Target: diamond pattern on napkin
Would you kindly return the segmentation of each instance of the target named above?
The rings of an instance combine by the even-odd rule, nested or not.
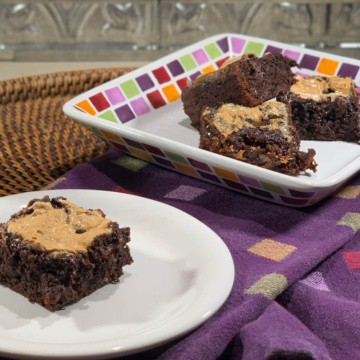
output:
[[[360,213],[355,213],[349,212],[345,214],[337,224],[351,227],[355,232],[359,230],[360,230]]]
[[[321,272],[317,271],[315,271],[305,278],[306,279],[301,280],[301,282],[309,286],[322,291],[326,291],[329,292],[330,290],[325,282],[325,281]]]
[[[190,186],[182,185],[170,192],[164,196],[165,198],[174,199],[179,199],[185,201],[191,201],[195,199],[206,192],[207,190]]]
[[[276,241],[269,239],[264,239],[253,246],[247,250],[252,253],[274,261],[279,262],[284,259],[297,249],[296,247],[291,245]]]
[[[280,294],[287,288],[288,284],[287,278],[281,274],[274,273],[268,274],[263,276],[256,282],[243,292],[247,295],[251,295],[260,294],[264,295],[267,299],[272,300],[276,298]]]
[[[360,187],[359,185],[357,186],[348,186],[336,193],[336,196],[341,198],[348,199],[355,199],[360,196]]]
[[[343,252],[342,254],[344,259],[347,264],[348,267],[353,270],[356,269],[360,269],[360,251],[357,251],[353,252]]]
[[[148,163],[139,159],[129,156],[125,155],[111,162],[114,164],[123,167],[131,171],[136,172],[137,172],[143,168],[148,165]]]

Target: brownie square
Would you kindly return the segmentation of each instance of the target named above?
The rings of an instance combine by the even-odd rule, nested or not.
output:
[[[301,139],[312,140],[340,140],[344,141],[355,142],[360,140],[360,121],[358,97],[355,90],[355,84],[351,78],[312,76],[306,77],[296,76],[296,83],[292,85],[288,93],[279,95],[278,100],[290,105],[292,120],[299,133]]]
[[[13,215],[7,223],[0,225],[0,284],[9,288],[28,298],[30,302],[35,302],[51,311],[55,311],[78,301],[103,286],[110,283],[117,283],[123,272],[123,266],[131,264],[132,260],[129,248],[127,244],[130,240],[130,228],[119,228],[118,224],[107,219],[101,210],[90,210],[79,207],[61,197],[55,198],[44,197],[30,201],[26,208]]]
[[[287,106],[279,102],[268,102],[258,106],[250,108],[232,104],[223,104],[219,109],[206,108],[201,116],[200,139],[200,148],[258,166],[283,173],[295,175],[311,170],[316,171],[316,164],[314,160],[315,150],[310,149],[306,152],[299,151],[300,140],[295,129],[292,124]]]
[[[230,59],[224,63],[220,69],[212,73],[199,76],[196,80],[188,85],[184,90],[181,97],[184,105],[184,111],[190,118],[192,124],[195,128],[199,128],[200,115],[205,107],[215,108],[224,103],[232,103],[250,107],[258,105],[265,101],[276,97],[282,92],[287,92],[294,81],[294,75],[290,69],[298,64],[295,61],[280,54],[273,54],[269,53],[259,58],[252,54],[248,54],[238,57]]]

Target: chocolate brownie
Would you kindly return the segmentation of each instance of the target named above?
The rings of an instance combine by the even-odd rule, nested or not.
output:
[[[0,283],[26,297],[32,302],[37,303],[51,311],[55,311],[78,301],[103,286],[110,283],[117,283],[123,272],[123,266],[131,264],[132,260],[129,248],[127,244],[130,240],[130,228],[119,228],[118,224],[107,219],[101,210],[90,210],[79,207],[61,197],[55,198],[43,197],[45,198],[32,200],[24,209],[13,215],[7,223],[0,225]]]
[[[297,83],[293,84],[288,93],[279,95],[278,100],[290,104],[292,120],[298,131],[301,139],[316,140],[340,140],[344,141],[355,142],[360,140],[360,116],[358,98],[355,89],[355,84],[351,78],[312,76],[306,77],[296,76]]]
[[[283,173],[295,175],[310,170],[316,171],[316,164],[314,160],[315,150],[310,149],[306,152],[299,151],[300,140],[295,129],[292,125],[286,104],[278,102],[268,102],[252,108],[231,104],[223,104],[219,109],[206,108],[201,116],[200,139],[200,148],[258,166]]]
[[[233,60],[228,61],[225,65],[213,73],[201,75],[184,89],[181,96],[184,106],[184,111],[190,118],[192,124],[196,129],[200,126],[199,122],[202,111],[206,107],[210,107],[215,108],[224,103],[232,103],[250,107],[258,105],[265,101],[276,97],[282,92],[286,93],[294,82],[294,75],[291,70],[292,67],[297,66],[296,62],[280,54],[273,54],[269,53],[259,58],[252,54],[247,54]]]

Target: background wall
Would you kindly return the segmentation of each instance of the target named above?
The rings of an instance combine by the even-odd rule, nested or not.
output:
[[[28,61],[117,60],[149,61],[180,47],[220,32],[233,32],[253,35],[319,49],[360,59],[360,1],[290,1],[284,2],[260,0],[256,1],[232,0],[203,1],[189,0],[180,1],[162,0],[120,1],[82,0],[58,0],[54,1],[26,0],[22,1],[0,0],[0,60]]]

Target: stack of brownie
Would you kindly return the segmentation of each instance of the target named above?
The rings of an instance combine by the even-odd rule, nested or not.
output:
[[[250,53],[237,58],[229,59],[218,71],[201,76],[185,88],[182,95],[185,113],[190,117],[191,123],[200,133],[200,148],[279,172],[295,175],[311,170],[316,171],[315,150],[310,149],[306,152],[300,151],[300,139],[358,141],[360,137],[359,107],[354,82],[349,78],[300,77],[294,75],[290,68],[297,66],[296,62],[280,54],[265,54],[261,59]],[[274,97],[278,101],[266,102]]]

